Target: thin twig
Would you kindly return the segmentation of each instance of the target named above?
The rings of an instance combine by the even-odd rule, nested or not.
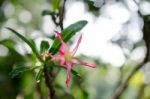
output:
[[[64,0],[62,7],[60,7],[59,14],[59,25],[61,29],[62,31],[64,27],[63,26],[63,22],[64,18],[65,8],[66,0]]]

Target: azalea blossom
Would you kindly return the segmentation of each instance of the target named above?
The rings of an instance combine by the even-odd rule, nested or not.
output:
[[[71,74],[71,69],[72,69],[74,65],[81,65],[93,68],[97,67],[95,66],[97,65],[87,63],[82,61],[75,57],[74,56],[77,51],[78,48],[82,38],[82,36],[81,34],[76,45],[74,49],[72,50],[70,50],[70,48],[63,40],[61,34],[57,31],[55,31],[57,35],[59,40],[61,43],[61,47],[60,47],[58,55],[55,55],[55,56],[47,52],[44,53],[44,56],[49,57],[55,60],[57,60],[60,65],[65,67],[67,70],[67,75],[66,84],[67,88],[69,85]]]

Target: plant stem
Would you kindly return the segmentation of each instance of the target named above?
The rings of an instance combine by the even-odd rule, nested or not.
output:
[[[46,67],[46,63],[44,66],[44,70],[45,82],[48,88],[49,92],[49,97],[50,99],[54,99],[54,96],[55,92],[52,85],[52,77],[49,73],[49,71]]]
[[[50,68],[50,72],[46,65],[46,62],[44,65],[44,70],[45,82],[49,90],[49,97],[50,99],[54,99],[55,92],[53,87],[52,82],[54,79],[57,73],[53,74],[54,68]],[[52,15],[52,19],[53,21],[56,26],[60,26],[61,30],[63,30],[63,22],[65,10],[65,6],[66,0],[64,0],[62,7],[60,7],[59,12],[59,22],[57,23],[55,15]]]
[[[63,26],[63,22],[65,10],[65,6],[66,0],[64,0],[63,3],[62,7],[60,7],[59,14],[59,25],[61,29],[62,31],[64,27]]]

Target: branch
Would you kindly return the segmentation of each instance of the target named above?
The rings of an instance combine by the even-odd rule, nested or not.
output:
[[[44,66],[44,70],[45,82],[49,90],[49,97],[50,99],[54,99],[54,96],[55,92],[52,85],[52,79],[53,79],[51,75],[49,75],[49,71],[46,67],[46,63]]]
[[[147,49],[146,55],[144,61],[131,71],[130,74],[129,74],[124,82],[119,85],[121,86],[119,86],[114,94],[113,98],[111,99],[120,99],[120,97],[123,92],[127,87],[127,85],[129,81],[137,71],[145,65],[149,60],[149,56],[150,52],[149,51],[149,46]]]
[[[121,95],[127,87],[127,85],[129,81],[136,72],[141,68],[149,61],[150,49],[150,38],[149,40],[150,34],[149,36],[150,30],[149,29],[150,25],[148,24],[149,22],[148,18],[143,16],[144,21],[143,34],[143,39],[145,42],[146,49],[147,49],[145,57],[142,63],[135,67],[129,74],[123,83],[119,84],[121,85],[119,86],[114,94],[112,99],[119,99]]]
[[[56,18],[55,14],[50,16],[52,16],[52,19],[55,25],[58,26],[59,24],[56,20]]]
[[[64,0],[62,5],[59,9],[59,13],[54,13],[52,16],[51,14],[52,18],[52,19],[54,23],[56,26],[60,26],[61,30],[63,30],[63,23],[65,10],[65,5],[67,0]],[[57,22],[57,18],[59,18],[59,22]]]
[[[122,82],[116,90],[112,98],[113,99],[120,99],[120,97],[123,92],[127,87],[127,85],[129,81],[132,77],[140,68],[144,66],[145,63],[143,61],[142,63],[132,70],[123,83]]]

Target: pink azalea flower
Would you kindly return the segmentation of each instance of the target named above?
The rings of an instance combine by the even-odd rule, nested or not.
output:
[[[59,40],[60,40],[61,44],[61,47],[60,47],[58,55],[55,56],[47,52],[44,53],[44,56],[53,58],[53,59],[58,61],[60,65],[66,67],[67,69],[67,75],[66,84],[67,88],[69,85],[71,74],[71,70],[73,67],[73,66],[77,64],[78,65],[83,65],[88,67],[95,68],[96,66],[97,65],[87,63],[80,60],[75,57],[74,56],[78,48],[82,38],[82,36],[81,34],[78,40],[77,44],[73,50],[70,50],[70,48],[63,40],[61,34],[57,31],[55,31],[57,35]]]

